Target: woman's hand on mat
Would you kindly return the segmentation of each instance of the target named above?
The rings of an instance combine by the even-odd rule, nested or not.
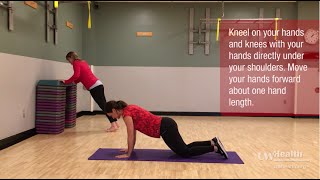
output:
[[[128,149],[121,149],[120,152],[128,153]]]
[[[116,156],[116,158],[129,158],[131,156],[128,154],[124,154]]]

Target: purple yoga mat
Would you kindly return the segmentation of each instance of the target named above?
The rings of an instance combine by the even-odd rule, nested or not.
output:
[[[123,154],[120,150],[121,149],[111,149],[99,148],[90,158],[89,156],[88,160],[107,160],[130,161],[148,161],[171,162],[181,162],[208,163],[214,163],[237,164],[245,164],[237,154],[236,152],[228,152],[229,157],[230,158],[226,159],[224,157],[219,154],[215,153],[210,153],[202,155],[189,158],[183,158],[175,154],[174,152],[170,150],[150,149],[135,149],[130,158],[126,159],[120,159],[115,157],[115,156]]]
[[[76,118],[76,112],[66,112],[65,117],[72,118]]]
[[[66,104],[66,101],[64,100],[60,101],[62,100],[58,101],[44,100],[38,100],[40,99],[36,100],[36,103],[39,104],[49,105],[50,104],[55,104],[57,106],[61,106]]]
[[[55,91],[44,91],[40,90],[38,91],[37,92],[37,96],[40,96],[41,94],[41,96],[54,95],[66,96],[66,93],[62,91],[63,92]]]
[[[57,106],[65,108],[65,103],[59,103],[61,102],[57,103],[43,102],[37,102],[36,104],[37,108],[38,106],[45,107],[53,107]]]
[[[76,124],[76,121],[67,121],[66,120],[65,125],[69,125]]]
[[[51,104],[43,104],[37,103],[36,106],[36,108],[43,108],[58,109],[64,109],[67,107],[63,104],[57,104],[59,105]]]
[[[36,131],[39,132],[55,133],[60,133],[64,131],[65,127],[63,125],[63,128],[57,129],[42,128],[36,128]]]
[[[36,127],[40,127],[44,126],[49,127],[54,127],[59,126],[57,127],[64,126],[66,122],[65,121],[59,122],[41,122],[37,121],[35,124]]]
[[[72,122],[76,121],[76,118],[67,118],[66,117],[65,122]]]
[[[76,113],[72,114],[67,114],[65,117],[65,118],[72,119],[76,118]]]
[[[52,93],[56,94],[57,93],[62,94],[66,94],[65,90],[51,89],[37,89],[36,94],[41,94],[39,93],[44,94],[48,94]]]
[[[37,128],[36,132],[39,134],[59,134],[65,131],[64,130],[64,129],[58,131],[54,131],[42,130],[38,130]]]
[[[46,101],[43,101],[37,100],[36,103],[37,106],[60,106],[65,107],[66,105],[66,103],[64,102],[54,102],[50,101],[52,102],[48,101],[50,102]]]
[[[65,96],[58,96],[60,97],[56,96],[49,97],[47,96],[37,96],[36,99],[37,100],[52,101],[65,101]]]
[[[67,121],[66,120],[65,125],[71,125],[76,124],[76,121]]]
[[[76,110],[69,111],[67,109],[65,113],[66,113],[66,116],[76,116]]]
[[[36,122],[34,122],[38,124],[39,123],[51,123],[56,124],[61,123],[66,121],[63,119],[58,121],[56,120],[42,120],[36,119]]]
[[[67,97],[77,97],[77,94],[75,93],[69,93],[71,94],[67,93],[66,96]]]
[[[58,121],[63,120],[66,118],[64,116],[56,117],[42,116],[36,116],[36,121],[39,120],[49,120]]]
[[[69,121],[67,122],[66,120],[65,125],[71,125],[76,124],[76,121]]]
[[[65,124],[64,122],[63,124],[57,125],[50,125],[36,124],[35,127],[37,129],[45,129],[48,130],[46,129],[53,130],[60,130],[64,128]]]
[[[61,112],[65,111],[65,108],[58,107],[56,108],[53,107],[49,108],[40,107],[36,107],[36,110],[39,112],[51,112],[56,113],[57,112]]]

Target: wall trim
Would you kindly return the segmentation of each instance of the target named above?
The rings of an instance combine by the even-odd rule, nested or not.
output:
[[[36,129],[34,128],[23,132],[9,137],[4,139],[0,140],[0,151],[4,149],[14,145],[31,137],[36,135],[37,133],[36,134]]]

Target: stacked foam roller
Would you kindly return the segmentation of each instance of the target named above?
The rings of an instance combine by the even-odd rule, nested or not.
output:
[[[36,93],[36,121],[35,125],[37,133],[46,134],[58,134],[64,132],[65,122],[66,100],[66,87],[60,85],[59,81],[40,81],[37,86]]]
[[[66,109],[65,126],[67,128],[71,128],[75,126],[76,124],[76,110],[77,92],[77,86],[73,84],[72,86],[67,87],[66,96]]]

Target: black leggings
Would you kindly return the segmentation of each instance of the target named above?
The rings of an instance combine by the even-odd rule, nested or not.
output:
[[[105,110],[106,104],[107,103],[106,100],[104,92],[104,86],[102,85],[100,85],[90,90],[90,93],[93,98],[97,104],[98,104],[101,109],[106,115],[110,122],[111,123],[115,122],[118,120],[116,119],[112,119],[114,118],[110,117],[107,115]]]
[[[211,152],[215,151],[214,150],[213,146],[211,145],[211,141],[209,141],[193,142],[187,145],[182,138],[178,130],[178,127],[176,123],[173,119],[167,117],[163,117],[162,119],[161,126],[160,130],[161,136],[169,148],[174,152],[179,155],[183,157],[189,157],[196,156],[204,154]]]

